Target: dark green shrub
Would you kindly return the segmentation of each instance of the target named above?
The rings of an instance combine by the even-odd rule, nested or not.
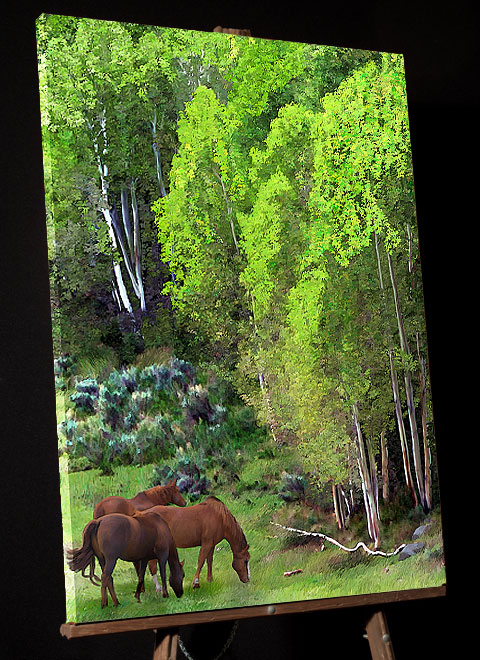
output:
[[[107,346],[113,349],[116,354],[121,365],[132,364],[136,358],[145,348],[144,341],[140,334],[132,332],[123,332],[120,327],[118,319],[112,319],[105,327],[101,335],[101,341]]]
[[[70,378],[68,377],[72,376],[75,370],[75,360],[72,356],[68,354],[64,354],[54,360],[54,372],[56,376]]]
[[[285,472],[282,476],[278,493],[279,497],[286,502],[303,501],[305,498],[305,492],[308,485],[307,479],[302,474],[290,474]]]
[[[99,393],[99,387],[95,378],[87,378],[81,381],[80,381],[75,384],[75,392],[70,397],[70,399],[74,405],[75,409],[79,412],[84,412],[92,415],[96,410],[96,405]]]
[[[100,467],[104,473],[111,473],[112,468],[108,466],[112,458],[111,446],[109,444],[111,436],[105,428],[98,416],[91,416],[84,421],[78,422],[71,436],[65,443],[65,449],[68,455],[73,459],[85,458],[92,467]]]
[[[177,452],[177,459],[173,465],[156,466],[154,470],[153,481],[153,485],[158,485],[166,482],[173,478],[177,479],[177,486],[181,493],[187,494],[193,499],[199,498],[200,496],[208,494],[211,484],[204,472],[205,466],[205,460],[199,451],[195,458],[184,454]]]

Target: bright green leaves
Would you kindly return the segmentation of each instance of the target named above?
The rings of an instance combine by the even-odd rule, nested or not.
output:
[[[290,42],[273,41],[231,36],[229,40],[230,50],[225,66],[220,72],[231,85],[231,89],[228,99],[228,106],[231,113],[240,120],[245,115],[259,116],[264,110],[267,104],[269,95],[272,91],[280,89],[303,71],[305,64],[302,44]]]
[[[339,423],[332,419],[328,420],[323,427],[318,428],[318,418],[317,421],[317,428],[313,430],[311,437],[300,442],[298,446],[299,452],[303,457],[305,468],[311,473],[317,484],[321,487],[326,483],[331,482],[337,484],[346,482],[349,476],[349,467],[346,457],[347,451],[351,441],[345,430],[345,423]]]
[[[154,205],[163,262],[168,263],[173,280],[165,286],[164,293],[168,293],[174,307],[188,322],[208,336],[212,342],[224,342],[226,336],[235,341],[236,328],[234,318],[238,319],[242,303],[238,281],[240,266],[237,250],[237,225],[235,217],[234,200],[242,195],[243,181],[229,150],[235,126],[218,100],[213,90],[200,86],[196,90],[191,102],[187,104],[178,123],[179,149],[172,162],[169,194]]]
[[[386,244],[391,248],[399,243],[398,229],[379,202],[384,195],[385,180],[389,177],[397,180],[411,174],[405,89],[403,83],[401,57],[384,54],[381,65],[371,62],[344,81],[334,93],[326,95],[323,100],[323,112],[318,115],[316,129],[314,187],[310,198],[313,218],[321,226],[315,233],[318,244],[334,253],[339,263],[346,266],[354,255],[358,254],[370,244],[374,232],[385,237]]]
[[[284,249],[284,242],[291,229],[290,217],[285,211],[286,201],[292,189],[288,180],[281,172],[277,172],[268,179],[265,185],[261,187],[251,213],[239,215],[239,221],[242,232],[242,247],[246,257],[247,264],[241,276],[241,281],[251,293],[255,301],[255,312],[264,312],[273,294],[279,274],[283,268],[292,267],[287,255],[281,254]]]

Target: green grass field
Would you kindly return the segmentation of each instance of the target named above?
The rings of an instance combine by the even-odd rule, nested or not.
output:
[[[283,530],[270,524],[287,506],[273,493],[248,489],[238,496],[225,487],[214,492],[229,508],[243,529],[250,545],[250,562],[251,580],[248,584],[241,583],[231,566],[232,555],[228,542],[222,541],[216,548],[213,565],[213,583],[207,583],[205,565],[200,578],[201,588],[193,591],[191,583],[197,566],[198,548],[179,549],[180,559],[185,559],[184,595],[178,600],[170,589],[170,598],[164,599],[156,591],[147,569],[144,594],[139,605],[134,598],[136,575],[133,565],[119,560],[113,574],[115,589],[121,605],[116,608],[110,605],[102,610],[100,606],[100,590],[87,579],[70,571],[65,562],[67,613],[67,621],[85,622],[238,607],[439,586],[445,582],[439,514],[433,514],[433,524],[421,541],[427,545],[422,553],[404,561],[393,558],[368,557],[361,549],[354,553],[347,553],[327,543],[322,552],[314,541],[294,546]],[[66,465],[61,459],[62,498],[65,546],[81,546],[83,528],[91,518],[95,504],[107,494],[120,494],[128,498],[151,485],[152,466],[117,468],[112,477],[100,476],[97,470],[67,474]],[[257,479],[264,480],[278,468],[270,458],[247,462],[241,477],[251,483]],[[395,534],[389,529],[388,542],[408,542],[417,523],[403,523]],[[353,538],[347,533],[341,541],[350,548],[358,541],[367,539]],[[284,572],[301,568],[301,573],[284,578]],[[385,542],[384,551],[394,550]],[[299,505],[288,505],[293,511]]]

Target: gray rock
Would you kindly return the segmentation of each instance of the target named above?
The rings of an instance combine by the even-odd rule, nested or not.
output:
[[[399,560],[403,560],[408,558],[420,552],[425,548],[425,544],[421,543],[413,543],[411,544],[407,544],[402,550],[399,554]]]
[[[412,539],[415,540],[417,539],[425,533],[431,525],[432,524],[426,524],[419,527],[414,531],[412,535]]]

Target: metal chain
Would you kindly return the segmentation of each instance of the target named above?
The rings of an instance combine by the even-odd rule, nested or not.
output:
[[[229,636],[221,650],[212,660],[219,660],[225,653],[228,649],[232,642],[237,630],[239,624],[239,620],[235,620],[233,625]],[[187,650],[179,635],[178,640],[178,644],[182,652],[187,659],[188,660],[194,660],[194,659]]]

